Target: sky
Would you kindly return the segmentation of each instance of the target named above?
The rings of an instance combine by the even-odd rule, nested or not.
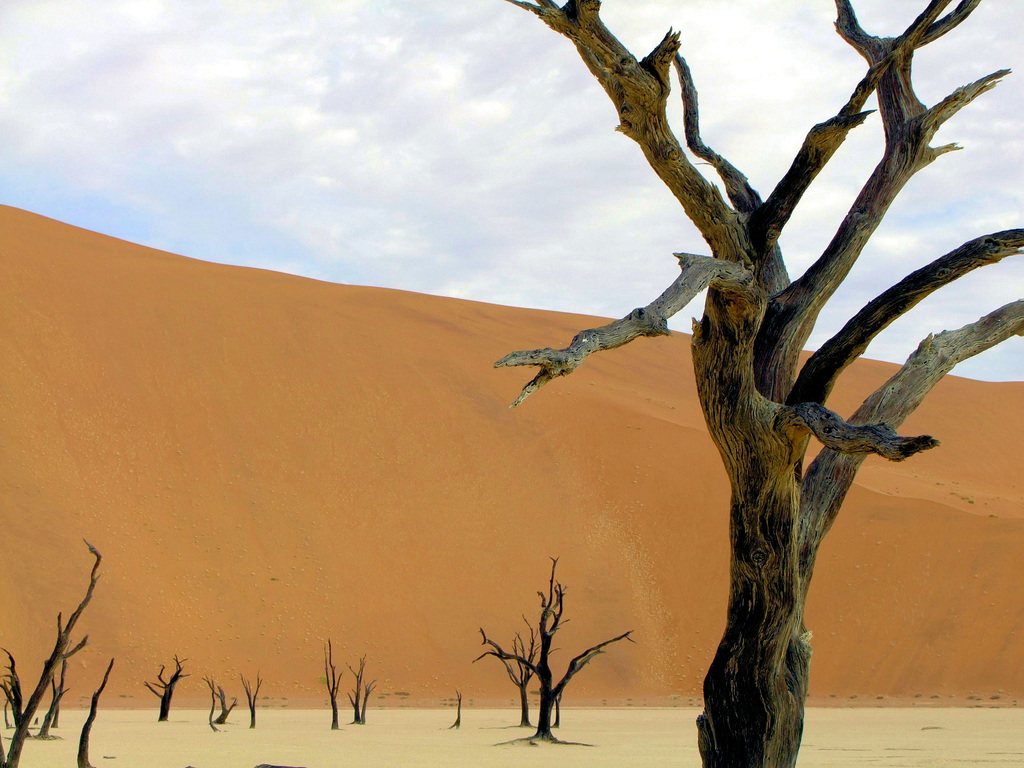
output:
[[[616,317],[653,300],[678,274],[673,252],[709,253],[706,245],[631,141],[615,131],[615,111],[570,44],[529,13],[499,0],[4,0],[0,13],[0,202],[116,237],[200,259],[282,271],[340,283],[379,286],[502,304]],[[742,170],[765,198],[782,176],[810,126],[835,114],[865,71],[865,63],[834,31],[835,7],[829,0],[604,0],[601,17],[638,58],[650,51],[670,27],[681,31],[682,47],[700,92],[703,139]],[[1024,26],[1024,4],[986,0],[963,26],[916,54],[917,94],[930,106],[959,86],[1003,67],[1019,70],[943,126],[936,143],[958,142],[964,150],[945,155],[911,181],[816,328],[809,346],[818,347],[867,301],[910,272],[976,236],[1024,225],[1024,52],[1015,31]],[[811,188],[780,240],[792,275],[799,275],[824,248],[881,152],[881,127],[876,115],[856,130]],[[927,334],[961,326],[1024,294],[1024,255],[975,272],[927,300],[876,339],[867,356],[901,363]],[[959,366],[954,373],[986,380],[1024,380],[1024,338],[1015,338]],[[871,34],[896,35],[924,8],[924,0],[854,0],[863,26]],[[698,299],[675,318],[671,327],[685,331],[702,310]],[[671,101],[672,118],[681,137],[681,110]]]

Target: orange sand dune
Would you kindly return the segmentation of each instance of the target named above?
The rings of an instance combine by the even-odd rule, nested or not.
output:
[[[322,643],[332,637],[337,655],[352,661],[365,652],[384,704],[440,700],[458,688],[475,701],[508,702],[514,691],[494,659],[470,664],[480,651],[478,626],[506,641],[534,611],[553,554],[568,590],[564,655],[630,628],[638,643],[613,647],[572,683],[573,702],[696,696],[724,622],[727,484],[697,406],[686,336],[644,341],[593,359],[569,379],[555,382],[514,412],[507,407],[525,380],[524,371],[492,369],[492,362],[513,349],[562,343],[595,319],[318,282],[276,273],[199,262],[104,237],[11,208],[0,208],[0,507],[3,511],[0,645],[12,649],[27,677],[51,642],[56,611],[78,604],[91,562],[83,536],[104,552],[103,578],[81,626],[91,639],[70,670],[71,704],[92,692],[110,655],[117,657],[108,706],[156,705],[142,684],[176,654],[188,659],[181,700],[201,700],[205,673],[241,695],[237,674],[260,671],[274,700],[321,701]],[[907,427],[942,438],[942,448],[903,464],[869,461],[819,561],[808,620],[815,637],[812,693],[817,697],[1024,696],[1024,592],[1024,496],[1018,440],[1024,429],[1024,384],[985,384],[952,378],[943,383]],[[894,367],[867,361],[849,373],[833,403],[846,413]]]

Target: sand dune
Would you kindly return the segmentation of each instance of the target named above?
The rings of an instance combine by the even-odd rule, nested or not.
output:
[[[112,706],[156,705],[141,683],[176,654],[188,659],[181,701],[202,699],[204,673],[237,687],[237,674],[261,672],[274,700],[318,702],[323,642],[329,636],[344,659],[366,653],[385,705],[439,700],[459,688],[479,702],[505,703],[514,691],[496,663],[470,663],[479,652],[478,626],[509,639],[521,614],[533,616],[552,554],[569,589],[562,647],[566,653],[631,628],[638,644],[613,648],[573,682],[574,701],[695,698],[721,630],[725,601],[727,483],[698,412],[686,336],[644,341],[594,359],[512,412],[507,408],[525,379],[521,371],[492,369],[492,362],[512,349],[564,342],[594,319],[307,280],[282,274],[205,263],[129,244],[10,208],[0,208],[0,425],[0,503],[3,513],[0,645],[12,649],[24,670],[34,668],[52,638],[55,613],[78,603],[91,561],[81,539],[86,537],[105,554],[103,579],[82,625],[91,646],[73,660],[71,703],[91,692],[111,654],[119,660],[106,695]],[[817,697],[1001,696],[1004,702],[1024,694],[1024,605],[1019,587],[1024,539],[1024,493],[1018,437],[1024,430],[1024,384],[987,384],[949,377],[904,430],[934,433],[944,447],[899,465],[869,460],[819,561],[809,614],[815,649],[811,694]],[[832,405],[846,413],[894,368],[867,361],[846,375]]]

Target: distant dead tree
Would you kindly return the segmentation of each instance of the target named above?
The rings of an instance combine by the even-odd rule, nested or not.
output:
[[[216,727],[213,716],[216,706],[216,694],[212,685],[211,688],[211,707],[208,718],[208,722],[209,726],[214,733],[219,732],[219,729]]]
[[[180,679],[189,675],[183,672],[183,664],[187,659],[179,660],[176,654],[174,658],[175,670],[166,680],[164,676],[166,666],[162,664],[158,675],[158,679],[156,683],[145,682],[145,686],[160,699],[160,705],[158,722],[164,722],[168,720],[174,690]]]
[[[325,682],[329,694],[332,711],[332,721],[331,730],[339,730],[339,718],[337,698],[340,688],[340,681],[344,671],[339,673],[333,661],[332,641],[328,640],[324,650]]]
[[[255,686],[243,675],[240,675],[241,680],[246,696],[248,706],[250,713],[250,729],[255,729],[256,725],[256,703],[260,688],[263,682],[258,672],[256,677]]]
[[[0,768],[18,768],[25,741],[29,734],[29,727],[47,690],[50,686],[58,666],[61,662],[86,646],[88,639],[87,635],[75,646],[69,650],[72,631],[91,599],[99,576],[98,570],[102,559],[100,553],[86,541],[86,545],[95,558],[86,595],[64,625],[60,612],[57,617],[57,636],[52,652],[44,663],[41,675],[27,702],[23,697],[21,682],[17,672],[13,655],[5,649],[9,662],[7,675],[0,681],[0,685],[11,706],[15,729],[11,739],[9,751],[5,756],[2,741],[0,739]]]
[[[51,701],[50,706],[43,718],[42,723],[35,737],[39,739],[55,738],[50,735],[50,727],[59,727],[59,722],[60,703],[66,691],[66,678],[68,653],[62,661],[59,682],[55,676],[51,681]]]
[[[91,729],[97,714],[99,699],[106,685],[115,660],[112,657],[99,687],[92,695],[89,714],[83,726],[81,733],[77,758],[77,768],[92,768],[88,758]]]
[[[461,725],[461,715],[462,695],[456,688],[457,708],[457,716],[453,724],[448,729],[459,729]]]
[[[226,701],[226,694],[222,686],[217,685],[212,677],[203,677],[204,681],[219,701],[221,710],[220,714],[213,722],[219,725],[226,724],[231,711],[237,706],[237,698],[233,697],[230,706]]]
[[[366,658],[365,653],[359,662],[358,672],[349,665],[348,667],[355,677],[354,690],[347,695],[354,710],[354,717],[352,724],[365,725],[367,703],[370,694],[376,686],[376,680],[364,683],[364,675]]]
[[[536,741],[558,742],[552,733],[552,710],[560,699],[567,684],[582,668],[598,655],[604,652],[605,647],[622,640],[631,640],[631,630],[589,648],[571,660],[565,673],[559,682],[555,683],[549,660],[554,636],[561,627],[564,605],[565,587],[554,578],[558,559],[552,557],[552,567],[547,594],[539,590],[542,610],[538,621],[539,651],[537,661],[532,661],[524,656],[503,650],[497,643],[489,639],[481,627],[480,631],[484,645],[490,647],[479,658],[490,655],[500,659],[514,661],[530,667],[538,680],[540,696],[537,731],[529,740]]]
[[[521,718],[520,727],[531,727],[529,708],[528,685],[534,674],[532,665],[536,662],[537,649],[535,632],[531,624],[524,618],[530,633],[530,642],[527,648],[521,633],[517,633],[513,639],[512,652],[515,659],[503,659],[498,657],[505,667],[508,677],[519,690],[521,710]],[[482,656],[473,661],[479,661]]]

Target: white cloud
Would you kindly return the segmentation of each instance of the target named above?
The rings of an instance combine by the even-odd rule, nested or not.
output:
[[[615,113],[568,41],[550,32],[531,15],[498,0],[469,4],[432,0],[193,0],[182,4],[153,0],[19,0],[0,5],[0,190],[3,202],[192,256],[299,272],[314,277],[594,314],[620,315],[656,296],[674,276],[673,251],[705,251],[702,241],[631,142],[615,132]],[[606,0],[603,17],[637,55],[644,55],[671,26],[679,30],[701,94],[704,138],[746,172],[764,195],[781,176],[809,126],[835,113],[865,69],[862,61],[832,30],[831,4],[750,0]],[[1024,142],[1019,137],[1024,85],[1012,77],[948,123],[940,138],[966,147],[942,158],[908,186],[811,341],[820,343],[871,297],[910,270],[984,231],[1024,225]],[[921,96],[932,103],[956,87],[1001,67],[1023,68],[1024,51],[1011,33],[1024,19],[1015,3],[986,2],[962,28],[917,55],[915,72]],[[813,187],[782,238],[791,265],[798,273],[819,254],[879,155],[878,120],[857,130]],[[1024,266],[1005,264],[926,304],[881,336],[869,353],[900,361],[927,332],[961,324],[1024,293]],[[919,11],[918,4],[857,0],[858,14],[868,30],[894,34]],[[977,376],[1024,379],[1021,351],[1011,345],[959,369]],[[690,309],[673,325],[686,329]]]

